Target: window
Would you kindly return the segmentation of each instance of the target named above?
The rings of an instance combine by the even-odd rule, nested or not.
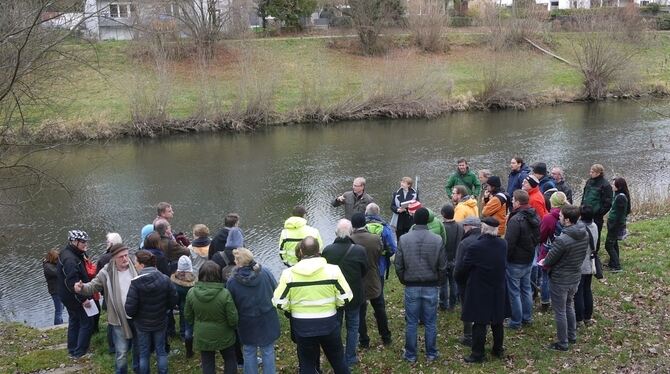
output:
[[[109,12],[110,18],[129,18],[134,10],[135,10],[133,4],[123,3],[113,3],[109,5]]]

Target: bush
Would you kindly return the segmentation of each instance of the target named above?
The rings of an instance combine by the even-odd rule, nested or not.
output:
[[[659,30],[670,30],[670,14],[665,14],[663,15],[658,17],[656,21],[658,31]]]
[[[414,5],[410,10],[408,21],[412,33],[414,44],[425,52],[444,52],[447,48],[447,44],[444,36],[448,19],[446,11],[446,6],[442,0],[424,0],[419,3]]]
[[[661,9],[661,8],[660,4],[656,3],[650,3],[650,4],[646,6],[640,7],[640,11],[643,13],[649,13],[653,15],[655,15],[659,13]]]
[[[467,27],[472,26],[473,22],[473,17],[467,16],[454,16],[450,18],[450,20],[449,25],[453,27]]]

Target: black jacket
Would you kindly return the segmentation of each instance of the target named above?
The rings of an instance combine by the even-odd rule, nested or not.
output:
[[[449,222],[443,222],[443,223],[447,237],[447,242],[446,240],[445,246],[447,257],[448,262],[453,266],[453,262],[455,261],[456,253],[458,246],[462,239],[464,235],[464,230],[462,224],[454,221]]]
[[[156,260],[156,268],[163,274],[169,277],[171,276],[171,273],[168,261],[161,249],[153,248],[144,248],[153,254]]]
[[[590,178],[586,183],[583,192],[581,205],[590,205],[592,208],[594,213],[594,217],[602,218],[610,209],[612,205],[613,191],[609,182],[605,179],[603,175],[601,175],[595,178]]]
[[[216,235],[211,241],[209,248],[208,256],[210,260],[211,260],[215,253],[224,250],[226,245],[228,235],[231,229],[227,227],[223,227]]]
[[[71,244],[67,244],[61,251],[59,257],[57,265],[58,277],[58,294],[64,305],[68,308],[75,308],[81,305],[87,298],[83,296],[79,295],[74,292],[74,284],[80,281],[86,283],[90,281],[85,268],[84,259],[84,254]]]
[[[476,239],[480,236],[481,232],[481,228],[473,228],[467,232],[464,232],[463,237],[457,248],[455,260],[455,268],[463,267],[462,263],[469,249]],[[458,286],[459,297],[462,303],[465,296],[466,283],[467,279],[463,282],[460,282],[456,279],[455,279]]]
[[[413,223],[413,219],[406,210],[402,213],[397,213],[398,208],[400,208],[402,203],[407,201],[414,200],[418,200],[418,194],[413,188],[409,188],[407,194],[405,194],[403,189],[401,188],[392,194],[391,204],[390,208],[393,213],[398,214],[398,219],[396,225],[397,231],[402,232],[407,232],[412,227]]]
[[[133,319],[135,328],[141,331],[157,331],[167,327],[167,312],[178,302],[178,298],[175,287],[170,278],[163,274],[154,267],[146,267],[140,272],[139,276],[133,279],[128,292],[125,306],[126,314]]]
[[[533,260],[535,253],[535,246],[539,244],[540,230],[540,221],[534,209],[529,207],[522,207],[510,213],[505,234],[505,239],[507,242],[507,262],[515,264],[530,264]]]
[[[48,291],[50,295],[58,294],[58,272],[57,265],[53,263],[47,261],[43,261],[43,270],[45,278],[47,282]]]
[[[344,276],[352,291],[353,296],[351,301],[344,307],[347,309],[354,309],[360,306],[365,300],[363,279],[368,270],[368,261],[366,251],[364,247],[357,245],[349,238],[336,238],[334,242],[323,249],[322,256],[326,259],[329,264],[334,264],[339,266]],[[352,245],[351,251],[347,254],[347,252]]]
[[[455,277],[460,284],[466,283],[465,294],[461,317],[463,321],[487,324],[492,323],[502,323],[505,317],[507,300],[506,295],[506,268],[507,244],[504,240],[492,235],[480,235],[471,243],[463,261],[455,270]]]

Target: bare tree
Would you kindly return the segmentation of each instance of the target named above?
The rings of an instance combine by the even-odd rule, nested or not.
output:
[[[340,6],[342,13],[350,17],[357,32],[363,53],[369,55],[374,55],[384,52],[388,46],[384,43],[380,34],[383,28],[395,23],[399,23],[401,17],[404,12],[403,6],[400,0],[349,0]]]
[[[427,52],[442,52],[447,48],[446,31],[448,20],[446,9],[446,4],[444,0],[421,0],[416,2],[412,2],[409,8],[409,26],[412,32],[414,42],[418,47]]]
[[[65,187],[62,183],[32,162],[32,158],[35,153],[53,148],[54,146],[25,145],[21,135],[27,134],[29,124],[24,113],[24,108],[28,105],[44,105],[46,101],[39,93],[41,87],[59,80],[74,62],[87,63],[81,52],[81,45],[75,46],[67,45],[66,41],[74,34],[85,21],[84,17],[72,22],[63,29],[55,29],[46,27],[62,13],[83,12],[83,1],[27,0],[2,0],[0,4],[0,204],[19,203],[41,190],[45,183],[55,183]]]

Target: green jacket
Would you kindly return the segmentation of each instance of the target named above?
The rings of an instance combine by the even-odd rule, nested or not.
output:
[[[238,322],[238,314],[233,300],[228,290],[224,288],[224,283],[208,282],[198,282],[187,294],[184,313],[187,321],[193,325],[194,348],[198,351],[220,351],[235,344],[235,332]]]
[[[468,195],[475,196],[479,196],[481,189],[481,183],[476,175],[472,172],[468,168],[465,174],[461,174],[458,170],[448,178],[445,186],[446,192],[450,199],[452,195],[452,190],[454,186],[459,185],[465,186],[468,192]]]
[[[609,182],[605,179],[603,175],[601,175],[595,178],[590,178],[586,183],[583,192],[581,205],[590,205],[592,208],[594,213],[594,217],[603,217],[610,209],[612,205],[613,190]]]
[[[433,233],[441,237],[444,246],[447,240],[446,230],[444,226],[440,220],[436,219],[434,212],[428,208],[429,214],[429,220],[427,226],[428,230]],[[412,225],[413,229],[416,225]]]
[[[628,209],[628,199],[625,194],[621,193],[616,193],[614,198],[614,202],[608,216],[608,227],[612,227],[621,226],[626,223],[627,216],[629,212]]]

